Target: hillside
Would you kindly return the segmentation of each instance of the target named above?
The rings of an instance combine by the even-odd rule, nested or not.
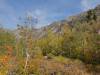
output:
[[[87,22],[87,23],[91,23],[89,22],[94,21],[93,23],[96,23],[94,22],[99,23],[100,19],[100,5],[99,5],[93,9],[91,9],[87,11],[74,16],[70,16],[68,19],[55,22],[51,24],[40,28],[35,30],[35,34],[36,32],[35,36],[38,38],[43,37],[46,33],[49,29],[50,30],[54,32],[54,33],[58,33],[62,32],[64,26],[68,25],[69,26],[72,28],[74,26],[79,23],[83,24]],[[98,32],[100,28],[100,25],[97,29]],[[34,33],[34,30],[33,31]]]
[[[34,28],[31,28],[27,26],[23,26],[19,24],[15,31],[9,30],[2,28],[0,28],[0,75],[100,75],[100,6],[99,4],[96,8],[88,10],[88,11],[78,14],[79,15],[69,17],[67,20],[63,20],[55,22],[52,23],[52,24],[42,27],[38,29]]]

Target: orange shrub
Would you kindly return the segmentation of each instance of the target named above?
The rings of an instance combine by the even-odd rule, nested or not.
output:
[[[13,47],[9,45],[6,45],[5,47],[8,51],[12,51],[13,49]]]
[[[9,59],[9,57],[5,55],[2,59],[2,62],[4,65],[8,63]]]

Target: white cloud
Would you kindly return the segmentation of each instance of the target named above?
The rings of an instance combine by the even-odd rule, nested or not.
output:
[[[50,10],[37,9],[30,11],[27,12],[27,15],[30,15],[38,19],[38,25],[37,23],[36,27],[41,27],[47,25],[48,25],[54,21],[57,21],[57,17],[62,16],[62,13],[49,11]]]
[[[31,16],[38,19],[38,23],[37,23],[36,27],[40,27],[45,25],[48,24],[47,17],[48,19],[48,12],[46,10],[36,9],[35,10],[29,11],[27,11],[26,15]]]
[[[100,1],[98,0],[81,0],[81,4],[82,8],[80,8],[84,11],[88,10],[89,9],[93,8],[98,4],[100,4]]]
[[[83,12],[84,11],[85,11],[91,8],[91,4],[90,0],[82,0],[81,3]]]

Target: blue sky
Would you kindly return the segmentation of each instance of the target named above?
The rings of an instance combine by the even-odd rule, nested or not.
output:
[[[0,23],[3,27],[10,28],[15,28],[18,23],[20,23],[19,17],[23,17],[27,15],[31,15],[37,17],[39,20],[38,24],[35,26],[39,27],[52,23],[52,22],[60,20],[65,19],[69,16],[74,15],[87,10],[91,8],[93,8],[97,5],[100,4],[100,0],[0,0]]]

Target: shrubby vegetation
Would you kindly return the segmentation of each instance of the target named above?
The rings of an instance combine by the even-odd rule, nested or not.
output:
[[[55,33],[52,29],[53,28],[47,28],[49,29],[45,30],[45,36],[43,36],[40,38],[34,38],[34,34],[33,28],[27,27],[29,26],[24,26],[18,25],[16,32],[15,30],[14,32],[3,28],[0,28],[0,75],[42,75],[93,75],[91,72],[94,67],[92,66],[96,65],[100,65],[100,23],[97,19],[97,18],[92,11],[89,11],[86,17],[86,21],[84,21],[84,23],[80,21],[77,22],[72,26],[66,23],[61,23],[59,27],[59,25],[57,25],[60,31]],[[87,69],[87,68],[91,68],[85,65],[86,64],[90,64],[92,68],[91,69]],[[95,67],[95,69],[99,69],[100,71],[100,68]],[[72,71],[67,71],[70,70]],[[91,16],[92,14],[92,18]]]

